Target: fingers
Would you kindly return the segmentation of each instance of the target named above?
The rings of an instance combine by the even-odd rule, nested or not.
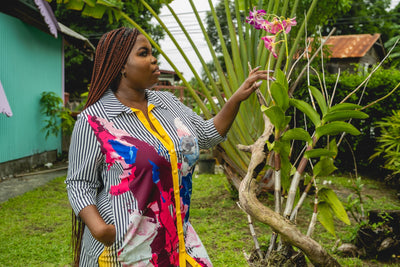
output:
[[[260,70],[260,66],[258,66],[253,69],[250,72],[248,77],[244,83],[244,88],[246,88],[252,92],[253,92],[259,88],[264,80],[275,80],[275,78],[269,75],[274,72],[271,70]]]
[[[250,71],[249,76],[259,70],[261,66],[258,66],[256,67]]]
[[[259,70],[253,69],[255,70],[251,71],[247,79],[247,81],[251,84],[259,80],[270,80],[274,81],[276,79],[273,77],[269,75],[274,71],[264,70]],[[259,68],[258,66],[257,68]]]
[[[254,82],[252,86],[251,87],[251,91],[253,91],[253,92],[258,89],[259,89],[260,85],[261,87],[262,81],[257,81],[259,82]]]
[[[260,80],[271,80],[271,78],[268,73],[260,72],[248,77],[247,80],[247,81],[249,84],[249,85],[254,83]]]
[[[257,88],[259,88],[261,86],[262,82],[263,81],[259,81],[255,83],[254,82],[254,86]]]

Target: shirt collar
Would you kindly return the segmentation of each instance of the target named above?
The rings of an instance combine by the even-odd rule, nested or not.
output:
[[[156,92],[152,90],[146,89],[145,92],[146,92],[146,96],[148,101],[148,105],[152,104],[156,107],[161,107],[159,108],[167,109],[167,107],[164,103],[164,102]]]
[[[120,113],[125,112],[129,114],[133,112],[130,108],[124,105],[117,99],[115,95],[110,88],[104,94],[100,100],[103,104],[105,110],[110,118],[111,119],[119,115]],[[148,102],[148,105],[152,104],[156,107],[155,108],[159,107],[164,109],[168,109],[167,108],[156,92],[152,91],[153,90],[146,89],[145,91]]]
[[[130,113],[132,113],[132,110],[121,103],[115,96],[111,89],[108,89],[104,94],[100,100],[102,103],[106,112],[110,119],[111,119],[117,116],[123,112]]]

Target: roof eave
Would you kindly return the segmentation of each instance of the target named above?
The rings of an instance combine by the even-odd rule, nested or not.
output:
[[[0,11],[11,16],[15,17],[24,22],[37,28],[42,31],[51,35],[56,38],[58,38],[58,33],[61,33],[64,39],[70,44],[91,57],[94,53],[95,49],[92,43],[87,38],[58,22],[49,4],[44,0],[3,0],[3,2],[0,6]]]

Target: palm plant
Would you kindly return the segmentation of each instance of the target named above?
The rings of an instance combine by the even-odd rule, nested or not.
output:
[[[218,86],[208,67],[196,46],[196,42],[192,39],[177,15],[169,4],[172,0],[164,1],[173,16],[190,43],[201,63],[205,74],[210,84],[205,84],[178,42],[163,21],[145,0],[131,1],[136,3],[139,9],[144,8],[150,11],[171,39],[193,73],[203,94],[211,105],[212,113],[217,113],[225,101],[223,95],[228,99],[245,79],[251,66],[259,66],[270,69],[280,69],[284,60],[286,69],[292,65],[292,60],[306,28],[306,21],[311,15],[318,1],[313,0],[302,24],[298,31],[290,50],[283,54],[285,46],[277,45],[276,50],[281,50],[277,59],[273,58],[260,39],[260,33],[252,31],[252,27],[238,19],[237,25],[233,25],[231,18],[231,12],[236,12],[236,18],[240,18],[240,11],[252,9],[252,3],[248,0],[234,0],[235,10],[230,10],[229,0],[224,0],[230,38],[230,50],[226,45],[212,1],[208,0],[219,37],[226,68],[226,72],[224,72],[209,38],[203,23],[195,6],[193,0],[189,0],[194,15],[202,31],[210,51],[218,76]],[[263,131],[262,113],[258,107],[257,97],[253,97],[248,101],[243,103],[236,120],[232,126],[232,130],[227,139],[221,146],[222,155],[226,163],[226,166],[232,173],[237,188],[240,181],[245,175],[250,158],[247,154],[242,152],[237,148],[237,144],[251,144]],[[58,3],[65,2],[68,9],[82,10],[82,14],[101,19],[106,13],[109,19],[124,19],[148,38],[154,47],[166,60],[178,75],[189,92],[196,102],[206,118],[211,118],[212,115],[191,85],[182,75],[173,61],[151,37],[133,20],[127,14],[123,12],[124,2],[119,0],[93,0],[89,1],[79,0],[57,0]],[[292,9],[288,11],[289,1],[285,0],[282,6],[281,1],[276,0],[268,2],[266,13],[282,16],[288,14],[293,17],[300,0],[298,0],[291,4]],[[263,95],[267,95],[267,84],[263,84],[260,89]],[[211,97],[217,97],[219,105],[215,104]],[[232,51],[231,55],[228,51]]]

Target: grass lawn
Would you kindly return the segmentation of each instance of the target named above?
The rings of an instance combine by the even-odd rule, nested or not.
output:
[[[70,240],[71,218],[71,210],[67,199],[63,177],[59,177],[44,186],[0,204],[0,266],[70,266],[71,259]],[[249,232],[246,215],[239,209],[227,188],[227,183],[224,175],[217,174],[215,175],[195,175],[191,208],[191,222],[202,240],[215,266],[247,266],[242,252],[250,253],[253,249],[253,242]],[[400,202],[390,189],[382,190],[384,186],[377,182],[368,180],[365,187],[366,192],[372,196],[373,200],[366,199],[366,209],[378,208],[393,209],[400,209]],[[329,234],[318,224],[315,233],[314,238],[330,251],[335,242],[335,238]],[[334,255],[343,266],[385,266],[384,264],[371,261],[362,261],[358,259],[347,259]],[[347,177],[331,177],[334,188],[340,190],[339,195],[350,192],[348,188],[351,182]],[[268,244],[270,233],[269,227],[256,222],[255,226],[260,244]],[[346,239],[354,232],[355,225],[346,226],[337,222],[337,238]],[[299,223],[303,230],[307,225],[306,219],[311,208],[306,205],[302,211],[307,216],[299,218]],[[266,197],[266,202],[270,201]],[[392,264],[387,266],[397,266]]]
[[[71,209],[67,199],[64,181],[65,177],[60,177],[43,186],[0,204],[0,266],[10,267],[13,266],[68,266],[71,261],[70,250],[71,222]]]

